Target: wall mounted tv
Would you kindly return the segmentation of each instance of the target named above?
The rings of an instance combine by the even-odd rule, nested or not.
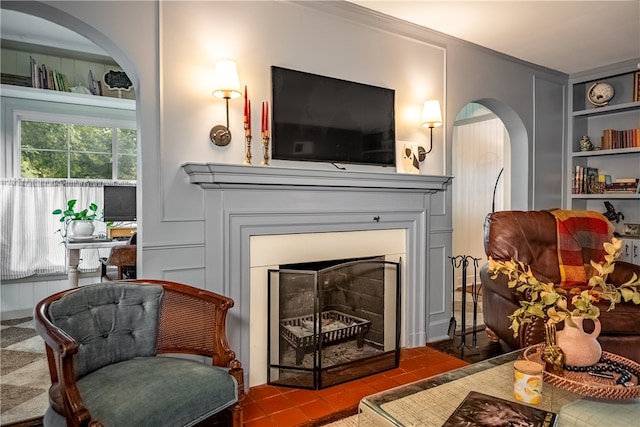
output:
[[[104,221],[122,222],[127,221],[136,221],[136,187],[127,185],[113,186],[104,185],[103,189],[104,217]]]
[[[391,166],[395,166],[395,149],[394,90],[279,67],[271,66],[272,86],[272,159]]]

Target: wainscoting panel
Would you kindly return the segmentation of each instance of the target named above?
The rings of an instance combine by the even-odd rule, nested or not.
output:
[[[6,320],[32,316],[35,305],[40,301],[50,295],[69,288],[69,282],[67,277],[63,275],[55,275],[51,276],[35,276],[29,279],[24,279],[12,281],[5,281],[0,284],[0,293],[1,297],[0,316],[1,320]],[[79,277],[79,285],[85,285],[98,282],[100,281],[100,273],[81,273]]]

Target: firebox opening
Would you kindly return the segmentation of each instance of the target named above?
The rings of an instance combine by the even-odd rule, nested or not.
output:
[[[268,361],[268,384],[314,389],[323,388],[397,367],[399,359],[399,313],[400,271],[398,263],[385,261],[383,256],[374,257],[282,265],[280,269],[268,271],[268,316],[269,320]]]

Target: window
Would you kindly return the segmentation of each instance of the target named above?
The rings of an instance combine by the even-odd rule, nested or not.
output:
[[[19,122],[20,156],[20,177],[25,178],[107,179],[120,180],[135,180],[137,160],[136,130],[128,128],[122,123],[112,123],[106,126],[95,120],[88,119],[83,121],[92,123],[73,123],[51,120],[37,120],[22,116]]]

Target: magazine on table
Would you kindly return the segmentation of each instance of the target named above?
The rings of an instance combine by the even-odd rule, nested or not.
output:
[[[556,425],[557,417],[556,413],[515,402],[499,398],[475,391],[471,391],[442,426],[445,427],[552,427]]]

